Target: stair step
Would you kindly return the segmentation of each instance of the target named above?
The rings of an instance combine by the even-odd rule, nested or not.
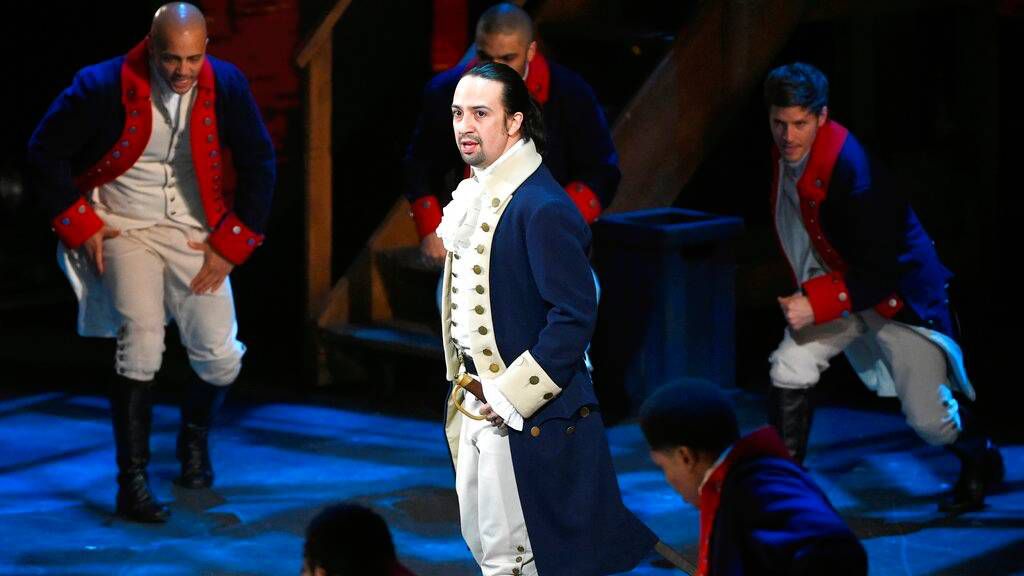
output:
[[[376,252],[375,258],[394,322],[393,326],[428,332],[433,328],[439,325],[440,319],[437,304],[437,292],[441,269],[423,262],[418,246],[385,249]]]
[[[386,324],[342,324],[328,327],[322,332],[326,358],[326,366],[330,375],[331,389],[342,403],[355,409],[379,411],[421,418],[436,418],[441,412],[441,405],[448,391],[440,335],[430,331],[427,327],[410,323],[390,323]]]
[[[391,323],[371,325],[349,324],[336,325],[325,328],[325,337],[341,345],[357,346],[365,349],[432,359],[440,359],[443,353],[439,334],[419,325],[406,323]]]

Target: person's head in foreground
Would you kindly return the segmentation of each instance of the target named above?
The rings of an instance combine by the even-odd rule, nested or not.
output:
[[[698,490],[706,474],[722,453],[740,437],[737,419],[732,405],[717,386],[707,381],[698,379],[687,379],[658,388],[644,403],[640,412],[640,425],[650,447],[652,460],[663,470],[667,482],[689,503],[699,507]]]
[[[390,531],[384,519],[372,510],[362,505],[347,502],[330,506],[321,511],[309,524],[306,531],[302,576],[393,576],[409,573],[398,563]]]

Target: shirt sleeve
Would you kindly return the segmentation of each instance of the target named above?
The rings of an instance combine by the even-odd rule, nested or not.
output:
[[[487,402],[490,406],[505,422],[510,427],[517,431],[522,431],[524,427],[524,418],[514,407],[500,390],[493,380],[482,380],[481,382]]]

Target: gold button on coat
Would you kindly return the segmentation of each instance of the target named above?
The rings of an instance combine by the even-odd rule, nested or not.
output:
[[[540,435],[541,431],[539,427],[535,426],[531,428],[530,432],[533,437],[537,437]]]
[[[500,200],[497,198],[493,198],[491,201],[491,206],[494,207],[498,207],[500,204]]]
[[[481,285],[477,285],[475,289],[475,291],[479,294],[483,294],[484,292],[484,287]]]
[[[532,376],[528,379],[531,385],[535,385],[539,383],[539,381],[540,381],[538,376]]]
[[[488,232],[490,228],[489,224],[485,222],[481,225],[481,229],[485,232]]]
[[[485,247],[482,245],[478,245],[476,248],[476,250],[478,254],[483,254],[485,250]]]
[[[483,314],[484,312],[484,307],[480,305],[477,305],[474,309],[477,314]]]
[[[484,335],[486,335],[488,332],[488,328],[484,326],[480,326],[478,330],[479,334]]]
[[[482,351],[482,353],[486,356],[490,356],[494,353],[488,348],[484,348]]]
[[[474,273],[478,274],[478,275],[482,273],[482,267],[479,265],[474,265],[473,268]]]
[[[553,393],[548,392],[547,394],[546,392],[543,396],[544,399],[547,400],[551,399],[553,397]]]
[[[499,365],[496,363],[491,363],[489,367],[490,371],[493,373],[497,373],[500,369]]]
[[[590,414],[590,410],[589,408],[585,406],[585,407],[581,408],[580,413],[581,417],[585,418],[589,416]]]
[[[566,434],[569,435],[570,435],[574,433],[576,429],[575,426],[570,426],[566,428]]]

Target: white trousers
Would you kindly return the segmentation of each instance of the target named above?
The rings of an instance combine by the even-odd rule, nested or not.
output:
[[[488,422],[462,417],[456,473],[456,488],[460,510],[462,534],[484,576],[535,576],[537,572],[521,506],[512,462],[506,426],[494,427]],[[466,393],[464,405],[471,413],[478,414],[482,405],[472,394]]]
[[[934,445],[951,444],[958,437],[961,427],[957,403],[948,387],[947,358],[941,349],[924,337],[901,323],[886,319],[872,309],[820,325],[810,326],[796,332],[787,328],[782,342],[770,357],[772,386],[793,389],[811,388],[819,381],[821,372],[828,368],[830,360],[861,336],[874,338],[885,364],[893,378],[895,389],[908,424],[924,441]]]
[[[175,320],[193,369],[202,380],[212,385],[229,385],[238,377],[245,348],[236,338],[237,330],[232,294],[228,278],[215,292],[198,295],[191,292],[188,286],[203,265],[203,253],[188,246],[188,241],[205,242],[206,232],[192,227],[160,224],[142,229],[121,231],[120,236],[104,240],[103,252],[106,271],[101,278],[122,321],[118,333],[115,367],[120,375],[139,381],[151,381],[161,366],[166,322],[168,318]]]

